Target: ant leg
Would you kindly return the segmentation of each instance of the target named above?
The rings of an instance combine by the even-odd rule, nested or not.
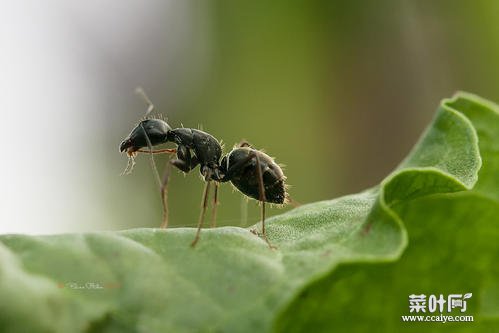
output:
[[[265,194],[265,190],[263,178],[263,173],[262,173],[260,160],[257,154],[251,152],[246,158],[238,162],[234,165],[229,168],[226,173],[222,181],[226,181],[231,179],[236,171],[242,166],[246,164],[249,160],[256,159],[256,164],[257,176],[259,192],[259,200],[262,204],[261,208],[262,228],[262,236],[268,245],[271,249],[275,248],[269,241],[267,238],[265,226],[265,205],[266,199]]]
[[[178,159],[169,159],[166,167],[163,176],[160,189],[161,193],[161,197],[163,205],[163,221],[160,227],[163,228],[168,228],[168,218],[169,212],[167,198],[168,200],[168,193],[167,188],[172,165],[184,172],[188,172],[198,164],[197,158],[194,155],[191,159],[190,151],[184,146],[179,146],[177,150],[176,149]]]
[[[211,181],[210,180],[206,182],[203,194],[201,205],[201,210],[199,218],[198,223],[197,231],[194,239],[191,244],[192,248],[196,245],[199,240],[201,228],[202,228],[204,221],[205,214],[207,206],[209,189]]]
[[[258,181],[259,189],[259,200],[260,200],[262,204],[261,208],[262,228],[262,236],[263,238],[271,249],[275,248],[269,241],[266,234],[265,223],[265,201],[266,203],[265,191],[262,172],[259,158],[257,154],[252,154],[254,155],[252,156],[256,158],[256,164]]]
[[[164,153],[173,154],[177,152],[177,150],[175,149],[166,149],[152,150],[152,151],[140,149],[135,152],[144,153],[160,154]]]
[[[171,163],[176,167],[182,171],[186,173],[187,173],[194,168],[199,164],[197,157],[195,155],[191,157],[191,153],[189,149],[183,145],[179,145],[177,149],[177,159],[171,160]]]
[[[188,172],[191,170],[190,165],[188,165],[185,161],[178,159],[174,159],[170,160],[170,162],[171,164],[183,172],[187,173]]]
[[[168,192],[167,188],[169,180],[171,169],[171,160],[169,159],[165,168],[161,185],[160,189],[163,208],[163,220],[161,226],[160,224],[160,228],[165,228],[165,230],[168,226],[169,219],[168,198]]]
[[[219,184],[218,182],[214,182],[214,196],[212,206],[211,226],[212,228],[216,227],[217,205],[218,206],[219,203],[218,198],[218,190]]]

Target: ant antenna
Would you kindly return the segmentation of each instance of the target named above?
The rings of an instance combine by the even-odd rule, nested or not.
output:
[[[135,93],[139,95],[143,101],[147,104],[148,107],[146,112],[145,114],[146,118],[155,108],[153,104],[146,94],[144,90],[141,86],[137,86],[135,90]]]
[[[154,159],[154,155],[152,145],[150,140],[142,123],[140,125],[145,134],[145,136],[148,146],[148,152],[150,156],[150,158],[151,166],[154,172],[156,180],[157,180],[158,184],[161,188],[162,184],[162,182]]]
[[[161,178],[155,162],[153,149],[152,144],[142,122],[140,124],[141,128],[145,135],[146,140],[148,147],[148,152],[150,156],[150,163],[158,185],[160,189],[163,206],[163,221],[161,225],[162,228],[166,228],[168,225],[168,215],[167,196],[166,187],[168,182],[169,176],[169,164],[167,165],[163,179],[163,181]],[[135,89],[135,93],[139,95],[147,105],[148,107],[146,111],[145,116],[146,117],[155,109],[154,105],[145,92],[140,86]],[[132,157],[132,169],[133,167],[134,161]]]
[[[142,100],[146,103],[147,107],[145,115],[146,118],[155,108],[154,105],[148,97],[144,90],[141,86],[135,87],[135,93],[139,95]],[[161,182],[154,160],[153,155],[153,151],[151,143],[146,131],[141,123],[141,129],[145,132],[146,139],[148,146],[148,151],[151,155],[151,161],[152,167],[156,175],[157,181],[161,186]],[[133,154],[128,154],[128,160],[127,165],[125,169],[120,175],[127,175],[131,174],[135,165],[135,154],[131,153]]]
[[[135,93],[146,103],[147,107],[144,118],[139,123],[130,133],[130,138],[133,134],[142,135],[142,133],[138,134],[136,132],[139,127],[143,132],[147,145],[148,150],[142,149],[143,145],[138,148],[133,146],[130,142],[131,138],[126,142],[122,142],[120,149],[121,152],[126,151],[128,158],[127,164],[125,169],[121,175],[130,174],[134,168],[135,162],[135,158],[138,153],[148,153],[150,157],[150,162],[154,175],[156,181],[159,186],[163,208],[163,220],[160,228],[166,228],[168,224],[167,187],[169,179],[169,169],[171,160],[168,161],[162,180],[159,174],[154,158],[154,154],[166,153],[171,154],[175,154],[178,149],[163,149],[153,150],[153,146],[149,136],[146,130],[146,126],[150,129],[154,130],[154,126],[150,126],[149,122],[154,121],[163,121],[161,117],[149,120],[148,115],[155,110],[155,106],[149,98],[142,87],[139,86],[135,88]],[[125,149],[123,149],[123,144],[125,143],[129,146]],[[214,206],[218,203],[215,199]],[[144,125],[145,122],[148,125]]]
[[[150,155],[150,158],[151,166],[154,172],[157,181],[160,187],[162,183],[161,180],[154,158],[153,149],[152,144],[146,130],[141,121],[140,126],[145,135],[146,140],[148,147],[148,151]],[[135,93],[139,95],[147,105],[148,107],[146,111],[145,116],[149,115],[155,108],[153,104],[145,92],[142,87],[138,86],[135,90]]]

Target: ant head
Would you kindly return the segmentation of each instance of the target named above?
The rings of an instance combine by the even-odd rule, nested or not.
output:
[[[141,121],[121,143],[119,148],[120,152],[127,152],[128,155],[133,155],[133,153],[144,147],[159,145],[166,142],[168,133],[172,129],[163,119],[147,119],[142,121]]]

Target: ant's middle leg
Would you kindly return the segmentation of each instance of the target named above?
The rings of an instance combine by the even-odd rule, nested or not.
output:
[[[200,233],[204,223],[204,219],[206,211],[208,204],[208,199],[209,191],[211,180],[208,180],[205,185],[201,205],[201,210],[198,222],[198,225],[195,237],[191,244],[192,247],[196,247],[195,246],[199,240],[200,237]],[[209,172],[208,175],[209,177]]]
[[[214,184],[214,196],[212,206],[211,226],[212,227],[216,227],[216,225],[217,207],[219,203],[218,198],[218,191],[219,183],[215,181]]]

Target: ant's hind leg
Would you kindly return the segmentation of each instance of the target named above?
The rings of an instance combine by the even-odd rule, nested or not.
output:
[[[261,203],[261,208],[262,230],[262,236],[263,238],[271,249],[275,249],[276,247],[271,244],[268,239],[266,234],[265,223],[265,204],[266,200],[264,184],[260,161],[260,160],[257,154],[253,155],[256,160],[256,165],[259,189],[259,200]]]

